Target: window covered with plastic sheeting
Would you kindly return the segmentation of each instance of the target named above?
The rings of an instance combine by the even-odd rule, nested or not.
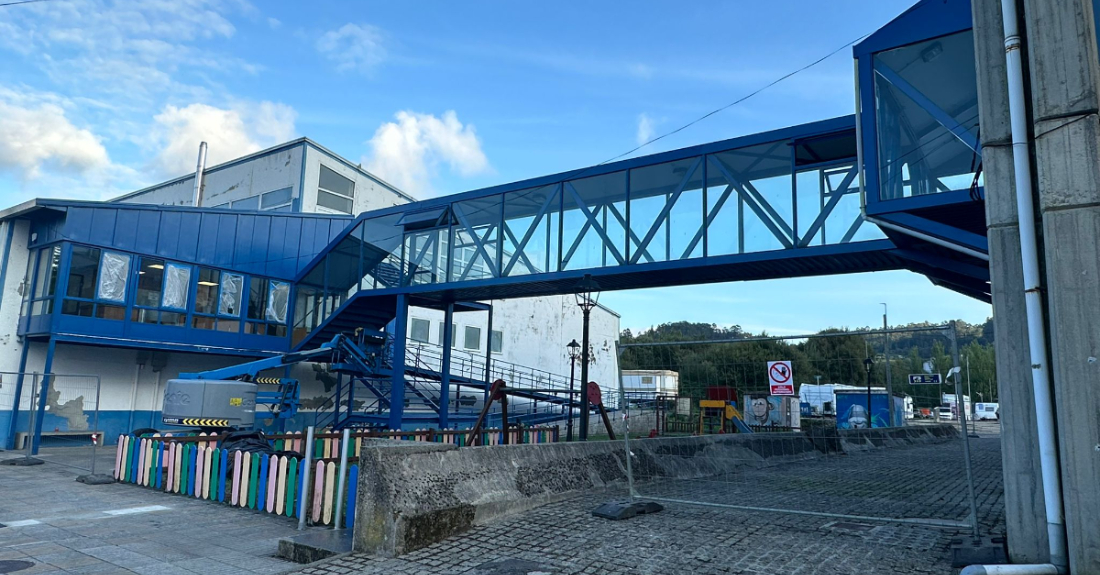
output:
[[[129,275],[131,259],[129,255],[111,252],[103,252],[100,267],[98,290],[98,299],[121,302],[125,300],[127,283],[127,279]]]
[[[163,307],[167,308],[183,310],[187,309],[188,299],[188,291],[190,283],[191,268],[187,266],[183,266],[174,264],[167,264],[165,272],[165,278],[163,300]]]
[[[290,289],[290,283],[282,282],[271,280],[269,284],[268,298],[266,314],[266,320],[282,324],[285,324],[287,319]]]
[[[244,275],[228,273],[223,273],[221,280],[221,288],[218,311],[219,315],[230,316],[239,316],[241,311],[241,305],[243,296],[244,280]]]

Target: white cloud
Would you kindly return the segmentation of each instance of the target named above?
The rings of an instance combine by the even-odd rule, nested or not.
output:
[[[237,31],[228,18],[235,12],[247,12],[252,8],[245,2],[220,2],[216,0],[188,0],[141,2],[111,2],[107,0],[70,0],[65,2],[30,4],[18,10],[8,10],[0,27],[0,46],[22,55],[57,84],[74,88],[84,95],[104,94],[131,107],[137,105],[152,106],[159,96],[194,97],[212,73],[256,73],[259,68],[254,64],[205,47],[202,41],[232,38]]]
[[[67,173],[86,173],[110,166],[108,154],[99,137],[87,129],[74,125],[67,116],[63,105],[66,101],[54,95],[35,94],[0,88],[0,169],[13,171],[25,180],[36,179],[44,166]]]
[[[281,21],[273,17],[268,17],[267,20],[268,26],[273,30],[279,29],[282,25]]]
[[[258,103],[241,103],[229,108],[220,108],[205,104],[197,103],[182,107],[167,105],[155,118],[151,145],[159,149],[152,166],[167,177],[193,172],[200,142],[208,142],[208,166],[233,159],[291,139],[294,135],[295,111],[287,105],[265,101]]]
[[[368,142],[369,154],[363,158],[363,164],[372,172],[409,193],[416,195],[431,195],[431,181],[438,171],[439,164],[446,164],[453,172],[465,177],[491,172],[491,168],[472,124],[462,125],[454,111],[447,111],[441,117],[402,110],[395,115],[395,121],[382,124]]]
[[[636,144],[640,146],[650,141],[654,135],[654,121],[648,114],[643,113],[638,116],[637,124],[636,137]]]
[[[355,71],[362,73],[369,73],[386,58],[386,51],[381,30],[371,25],[349,23],[338,29],[326,32],[316,41],[316,49],[324,56],[336,63],[337,70],[342,72]]]

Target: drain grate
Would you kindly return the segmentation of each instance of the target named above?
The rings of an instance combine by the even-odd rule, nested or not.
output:
[[[20,560],[0,560],[0,574],[6,574],[13,573],[27,569],[36,565],[33,562]]]

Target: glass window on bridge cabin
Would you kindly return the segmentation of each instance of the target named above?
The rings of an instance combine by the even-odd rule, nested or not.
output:
[[[353,201],[355,189],[355,185],[353,181],[337,173],[328,167],[321,165],[318,184],[317,205],[323,207],[348,214],[353,214]]]
[[[424,343],[429,343],[430,321],[425,319],[417,318],[412,318],[410,321],[409,334],[411,340]]]
[[[481,331],[479,327],[470,326],[466,326],[465,333],[464,348],[468,350],[480,350],[480,335]]]
[[[130,318],[135,322],[176,326],[186,326],[186,311],[191,267],[172,263],[156,258],[143,257],[139,259],[136,295]]]
[[[887,200],[951,191],[971,189],[977,165],[981,160],[977,145],[979,128],[975,59],[972,30],[954,34],[877,53],[873,59],[876,125],[879,160],[878,176],[880,199]]]

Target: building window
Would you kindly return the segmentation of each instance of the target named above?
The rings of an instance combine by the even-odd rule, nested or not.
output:
[[[321,165],[318,186],[317,205],[347,214],[353,214],[354,182],[342,176],[324,165]]]
[[[130,271],[131,255],[112,252],[103,252],[100,264],[97,293],[98,299],[119,302],[125,302],[127,281]]]
[[[253,196],[251,197],[245,198],[233,201],[231,204],[232,209],[237,210],[258,210],[260,206],[260,196]]]
[[[291,211],[293,198],[292,192],[292,188],[288,187],[261,194],[260,199],[259,209],[267,211]]]
[[[132,259],[131,255],[112,252],[81,246],[72,246],[70,253],[70,269],[65,301],[62,306],[62,314],[116,320],[125,319],[125,306],[121,304],[125,301]]]
[[[650,385],[654,384],[654,380],[653,376],[642,376],[641,379],[641,383],[645,385]]]
[[[142,323],[175,326],[186,326],[186,309],[190,284],[191,267],[167,262],[157,258],[139,258],[138,265],[137,289],[131,316],[131,321]]]
[[[410,338],[415,341],[425,343],[429,342],[430,321],[424,319],[413,318],[410,323]]]
[[[480,327],[468,326],[465,329],[465,335],[464,348],[470,350],[480,350]]]
[[[503,335],[501,331],[493,330],[491,333],[490,341],[491,351],[495,353],[501,353],[502,349]]]
[[[136,306],[156,308],[160,306],[163,292],[163,284],[165,272],[165,264],[164,260],[145,258],[141,258],[139,266],[139,276],[137,282],[137,293],[135,301]]]
[[[451,348],[458,348],[457,325],[453,324],[451,326]],[[444,346],[445,323],[440,321],[438,328],[438,342],[440,346]]]
[[[227,273],[222,273],[220,287],[221,289],[219,302],[218,315],[222,316],[239,317],[241,313],[241,306],[243,297],[244,281],[244,276],[239,274]]]
[[[287,308],[289,300],[289,283],[252,277],[249,281],[249,287],[247,321],[245,328],[245,333],[250,334],[283,337],[287,334],[286,322]]]
[[[53,297],[55,293],[58,279],[61,248],[58,244],[57,246],[43,248],[37,251],[37,271],[35,275],[33,294],[30,294],[31,306],[30,314],[35,316],[53,313]],[[29,261],[29,266],[35,262],[33,256]]]

